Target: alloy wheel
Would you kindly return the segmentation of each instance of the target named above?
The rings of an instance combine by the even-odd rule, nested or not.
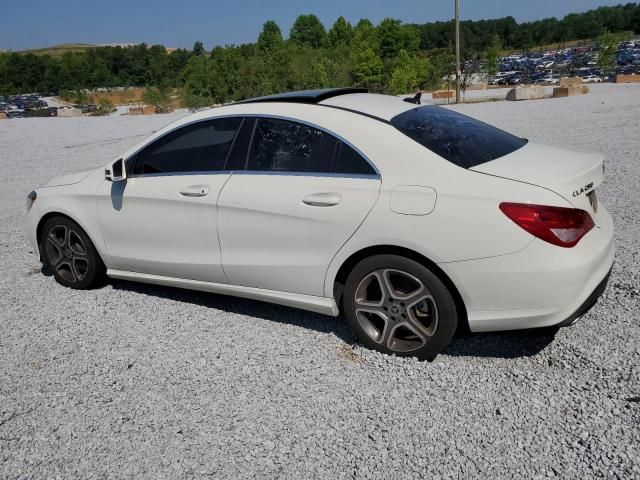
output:
[[[361,281],[356,289],[354,303],[356,318],[360,326],[371,339],[386,349],[397,352],[409,352],[422,349],[436,332],[438,327],[438,308],[431,293],[420,279],[407,272],[396,269],[378,269],[366,275]]]
[[[89,271],[89,265],[88,252],[84,242],[79,234],[74,230],[64,225],[55,225],[47,232],[45,247],[47,257],[53,270],[64,280],[71,283],[76,283],[85,279]]]

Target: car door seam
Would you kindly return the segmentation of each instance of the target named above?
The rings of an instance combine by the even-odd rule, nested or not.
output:
[[[380,199],[380,197],[382,186],[382,179],[380,178],[378,186],[378,190],[376,198],[369,209],[366,214],[361,221],[354,230],[336,251],[327,265],[325,272],[322,291],[325,296],[326,289],[327,277],[329,270],[335,259],[341,251],[362,226],[377,204]],[[329,297],[333,298],[333,292]]]
[[[232,177],[234,172],[229,170],[229,175],[219,190],[215,205],[216,211],[216,234],[218,239],[218,243],[220,251],[220,266],[224,276],[228,284],[230,284],[229,278],[224,268],[223,255],[223,248],[220,235],[220,204],[219,204],[222,193],[225,187]]]
[[[101,215],[99,201],[100,203],[100,198],[98,194],[101,189],[104,188],[104,185],[107,181],[103,179],[101,183],[97,187],[94,192],[96,214],[99,233],[102,241],[102,245],[104,245],[104,252],[109,264],[115,266],[110,254],[108,245],[106,241],[103,233]]]

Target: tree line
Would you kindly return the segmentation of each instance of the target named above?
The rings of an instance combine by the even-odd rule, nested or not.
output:
[[[387,18],[376,26],[364,18],[354,25],[341,17],[327,30],[316,15],[299,15],[286,38],[275,21],[266,21],[255,43],[217,47],[207,53],[201,42],[196,42],[192,50],[178,49],[168,53],[163,45],[148,46],[144,44],[128,47],[96,47],[83,52],[66,52],[61,57],[39,56],[30,53],[8,52],[0,53],[0,95],[30,92],[52,92],[122,86],[153,87],[162,95],[179,88],[188,107],[194,107],[291,90],[328,87],[359,86],[390,93],[404,93],[418,89],[442,88],[443,79],[453,72],[453,21],[422,24],[404,24],[398,20]],[[603,7],[580,14],[570,14],[562,19],[550,18],[532,22],[519,23],[512,17],[490,20],[461,22],[461,47],[465,59],[495,58],[499,48],[526,51],[535,46],[597,37],[606,32],[640,31],[640,3],[628,3],[612,7]]]

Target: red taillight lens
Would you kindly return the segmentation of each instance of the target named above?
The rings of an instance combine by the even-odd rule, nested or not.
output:
[[[576,245],[582,237],[594,227],[594,223],[590,215],[584,210],[568,208],[538,205],[513,203],[502,203],[498,206],[504,214],[515,223],[526,231],[539,238],[555,245],[568,248]]]

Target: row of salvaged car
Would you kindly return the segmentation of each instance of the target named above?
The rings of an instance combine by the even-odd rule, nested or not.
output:
[[[53,94],[44,95],[36,93],[19,95],[4,97],[0,97],[0,113],[3,113],[6,118],[48,117],[57,117],[59,108],[54,106],[49,106],[48,102],[43,98],[46,96],[53,96]],[[98,111],[98,106],[94,104],[81,104],[73,106],[83,114],[92,113]],[[63,109],[70,107],[62,107]]]
[[[608,75],[598,68],[598,49],[594,46],[587,46],[574,48],[522,54],[516,54],[500,58],[499,73],[489,80],[489,84],[498,85],[541,84],[557,84],[562,76],[574,76],[581,77],[585,83],[596,83],[613,80],[613,75]],[[619,43],[616,54],[616,65],[615,74],[629,75],[640,74],[640,41]]]
[[[568,75],[554,74],[550,72],[540,72],[532,74],[520,71],[508,71],[499,73],[488,82],[492,85],[509,85],[532,84],[543,84],[554,85],[558,84],[561,78]],[[599,70],[586,68],[573,73],[573,76],[581,78],[584,83],[599,83],[605,81],[610,81],[614,78],[604,75]]]

